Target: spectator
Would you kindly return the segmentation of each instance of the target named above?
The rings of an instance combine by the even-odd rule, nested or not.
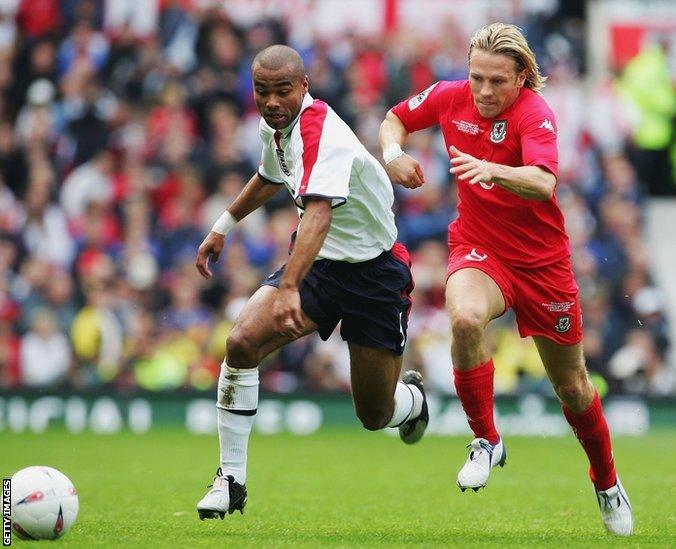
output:
[[[57,35],[61,22],[61,17],[58,2],[58,0],[20,0],[18,10],[16,14],[16,21],[24,36],[29,39],[36,39],[46,35]]]
[[[621,90],[633,102],[639,113],[639,118],[634,130],[631,156],[638,171],[642,174],[652,194],[665,195],[674,194],[676,190],[672,180],[672,167],[670,162],[669,153],[673,130],[672,121],[676,113],[676,93],[669,73],[667,53],[668,44],[666,37],[645,44],[642,50],[626,67],[620,81]]]
[[[29,186],[25,201],[25,219],[22,235],[24,244],[29,253],[39,257],[48,262],[67,268],[71,265],[75,252],[73,239],[68,230],[67,221],[63,211],[59,205],[49,201],[52,188],[52,174],[46,169],[36,167],[31,170]]]
[[[105,37],[93,27],[92,21],[83,18],[75,22],[68,36],[61,42],[58,52],[58,73],[62,76],[71,72],[77,72],[94,73],[100,71],[104,66],[107,58],[109,47]]]
[[[54,90],[57,84],[56,61],[56,50],[53,39],[41,38],[36,43],[26,47],[17,57],[15,64],[15,77],[10,97],[13,103],[12,107],[17,110],[24,105],[28,98],[28,91],[32,83],[38,80],[45,80],[51,83]]]
[[[46,148],[50,148],[55,144],[60,124],[59,115],[54,101],[55,97],[55,87],[48,79],[37,79],[28,88],[26,97],[27,103],[18,113],[15,132],[17,140],[25,145],[37,142],[43,144]]]
[[[6,316],[6,303],[0,303],[0,388],[5,389],[14,389],[22,385],[22,381],[20,371],[20,339],[13,329],[13,324]],[[0,300],[5,299],[0,292]]]
[[[62,185],[60,195],[60,202],[69,220],[74,220],[82,217],[85,213],[89,204],[95,202],[106,204],[113,198],[113,183],[111,178],[113,171],[113,159],[111,153],[107,151],[103,151],[90,161],[78,167],[67,176]]]
[[[0,174],[3,182],[2,186],[5,186],[12,195],[12,199],[23,199],[24,197],[27,184],[27,161],[25,151],[21,146],[17,146],[15,133],[11,124],[7,122],[0,122]]]
[[[71,368],[71,351],[67,336],[60,331],[56,317],[50,309],[40,308],[35,311],[31,323],[31,329],[21,339],[20,363],[21,377],[21,382],[25,387],[40,388],[54,387],[67,381]]]
[[[84,307],[79,310],[72,324],[70,334],[75,355],[76,365],[76,370],[74,374],[75,384],[81,387],[93,387],[113,380],[119,372],[122,355],[122,343],[123,339],[122,328],[112,309],[112,293],[103,280],[92,282],[85,289],[86,302]]]

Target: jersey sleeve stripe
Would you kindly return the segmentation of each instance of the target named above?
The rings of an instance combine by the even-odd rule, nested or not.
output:
[[[319,147],[322,131],[327,114],[328,108],[325,102],[315,100],[313,104],[302,113],[300,120],[301,138],[303,145],[303,152],[302,156],[303,164],[303,174],[299,188],[298,196],[305,195],[311,174],[318,157]]]

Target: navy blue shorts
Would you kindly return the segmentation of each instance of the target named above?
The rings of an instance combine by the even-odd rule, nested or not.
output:
[[[368,347],[389,349],[400,355],[404,352],[411,301],[410,294],[414,287],[408,252],[403,244],[396,242],[392,249],[368,261],[353,263],[322,259],[315,261],[299,288],[302,309],[318,326],[318,333],[323,340],[327,340],[338,323],[342,321],[340,333],[344,341]],[[261,284],[278,287],[284,270],[283,266]]]

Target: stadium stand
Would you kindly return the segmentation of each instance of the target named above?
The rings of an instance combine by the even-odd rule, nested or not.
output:
[[[270,43],[289,43],[304,53],[313,95],[330,103],[378,158],[377,127],[388,106],[440,79],[465,78],[467,30],[457,14],[436,22],[436,32],[422,33],[387,19],[376,33],[336,27],[325,33],[304,31],[304,13],[289,14],[297,3],[287,2],[246,15],[217,3],[178,0],[125,2],[14,0],[0,6],[0,384],[5,388],[110,388],[116,390],[209,390],[215,386],[226,335],[243,304],[262,279],[285,261],[290,235],[298,219],[284,192],[235,229],[212,282],[202,282],[193,266],[196,249],[208,229],[258,165],[260,152],[249,70],[252,55]],[[503,15],[524,29],[549,79],[544,94],[558,116],[560,156],[558,198],[565,213],[585,314],[585,346],[590,370],[605,379],[612,393],[673,394],[676,390],[675,366],[668,361],[669,333],[663,293],[654,282],[644,236],[646,205],[651,196],[675,193],[670,153],[676,96],[664,53],[653,49],[630,62],[628,71],[662,77],[660,124],[653,135],[637,134],[636,115],[650,106],[629,72],[588,84],[582,14],[536,9],[537,3],[525,3],[523,9]],[[439,134],[415,134],[408,146],[426,171],[428,184],[419,190],[395,189],[399,237],[412,250],[416,287],[406,362],[425,371],[433,391],[452,392],[448,322],[443,307],[446,226],[456,213],[456,189]],[[272,392],[348,390],[348,357],[339,340],[308,337],[288,346],[267,361],[261,387]],[[550,391],[532,342],[519,339],[509,314],[491,331],[496,361],[496,391],[507,394]],[[486,9],[473,17],[478,27],[491,15]]]

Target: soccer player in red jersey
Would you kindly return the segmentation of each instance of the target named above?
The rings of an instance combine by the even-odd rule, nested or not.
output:
[[[470,79],[462,81],[441,81],[392,108],[381,125],[380,138],[386,169],[392,181],[412,189],[426,183],[419,163],[400,149],[411,132],[439,124],[450,157],[451,171],[457,178],[459,198],[458,217],[449,227],[449,258],[445,299],[451,320],[454,383],[474,436],[468,457],[456,480],[461,490],[483,488],[494,465],[505,465],[506,450],[494,423],[493,362],[484,343],[484,332],[488,323],[513,307],[521,337],[532,336],[566,417],[589,458],[590,474],[607,531],[620,535],[631,535],[633,524],[631,506],[615,469],[609,431],[598,394],[588,378],[582,350],[582,322],[578,291],[571,266],[568,238],[555,193],[558,160],[556,119],[540,92],[544,82],[533,54],[519,28],[497,22],[479,30],[471,40],[468,55]]]

